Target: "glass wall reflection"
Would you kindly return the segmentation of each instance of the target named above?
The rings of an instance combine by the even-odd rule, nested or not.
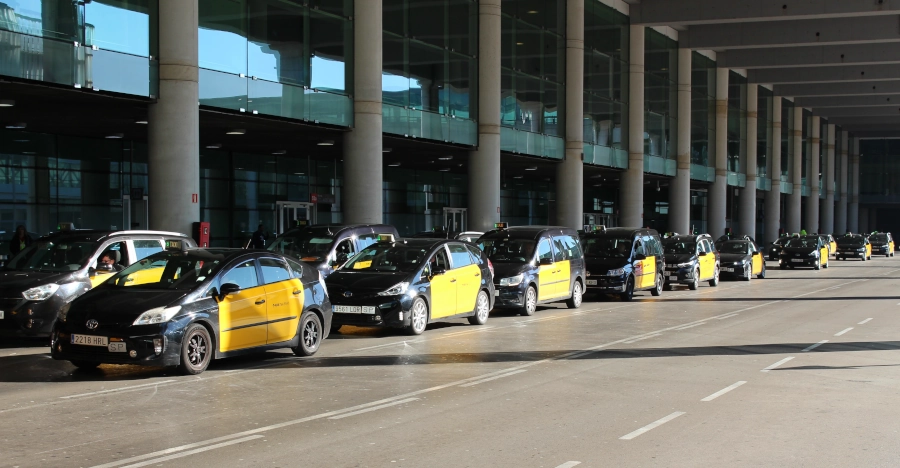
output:
[[[590,1],[585,3],[584,114],[583,137],[586,144],[617,149],[624,151],[624,143],[623,127],[627,110],[627,81],[629,32],[627,16],[597,1]],[[612,162],[589,160],[586,153],[585,161],[589,163],[618,166]]]
[[[691,111],[691,150],[692,178],[702,180],[709,181],[708,175],[709,169],[715,165],[715,98],[717,78],[716,69],[716,62],[704,55],[697,52],[692,52],[692,88]]]
[[[677,70],[678,64],[677,55],[678,43],[670,38],[648,27],[645,33],[645,124],[644,154],[666,160],[676,160],[677,98]],[[667,173],[666,171],[655,170],[651,158],[650,172]]]

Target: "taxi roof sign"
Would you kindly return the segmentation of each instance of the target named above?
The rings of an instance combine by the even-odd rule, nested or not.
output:
[[[379,234],[377,238],[378,242],[394,242],[394,236],[391,234]]]
[[[507,222],[499,222],[494,224],[495,229],[501,229],[499,230],[508,229],[509,226]]]
[[[594,231],[597,232],[605,232],[607,229],[608,228],[604,225],[594,225]]]

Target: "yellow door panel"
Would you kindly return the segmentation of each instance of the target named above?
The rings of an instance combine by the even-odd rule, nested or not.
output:
[[[866,245],[866,253],[867,257],[870,257],[871,255],[872,249],[871,244],[867,244],[869,245]]]
[[[755,253],[752,257],[752,269],[751,273],[754,275],[762,274],[763,262],[762,253]]]
[[[134,286],[151,283],[159,283],[164,271],[164,267],[159,267],[157,268],[150,268],[141,270],[129,275],[126,279],[126,286]]]
[[[656,276],[657,272],[656,257],[651,256],[643,260],[644,282],[644,288],[651,288],[655,286]]]
[[[450,316],[455,314],[457,298],[457,285],[458,281],[455,276],[454,270],[450,270],[442,274],[436,275],[432,278],[430,283],[431,291],[431,318],[437,318]]]
[[[828,263],[829,256],[827,247],[823,247],[820,251],[820,261],[822,265],[827,265]]]
[[[255,287],[229,295],[219,303],[220,351],[224,352],[251,347],[263,345],[267,343],[267,308],[265,302],[257,303],[266,300],[266,292],[264,287]]]
[[[714,262],[713,258],[711,254],[707,253],[706,255],[700,256],[698,262],[700,269],[700,280],[708,279],[713,276],[714,272],[714,263],[711,263],[712,260]]]
[[[554,288],[554,284],[556,277],[556,272],[557,267],[554,263],[550,265],[543,265],[539,267],[538,274],[539,285],[538,286],[538,300],[543,301],[556,296],[556,289]]]
[[[293,339],[297,332],[299,320],[303,310],[304,300],[302,282],[298,279],[292,279],[270,284],[265,286],[267,314],[267,343],[277,343]]]
[[[557,279],[557,297],[564,297],[568,298],[570,294],[570,287],[572,283],[571,272],[571,265],[569,260],[563,260],[555,264],[557,267],[556,273]]]
[[[98,271],[95,276],[91,277],[90,282],[92,287],[95,287],[108,279],[112,276],[112,272],[102,272]]]
[[[457,283],[457,302],[455,314],[464,313],[474,311],[478,292],[480,291],[481,279],[481,270],[479,266],[473,264],[456,270],[458,279]]]

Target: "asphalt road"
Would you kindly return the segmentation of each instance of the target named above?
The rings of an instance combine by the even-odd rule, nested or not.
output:
[[[91,466],[440,467],[757,466],[900,466],[900,259],[877,258],[870,262],[834,261],[827,271],[770,269],[768,278],[665,292],[659,299],[641,292],[632,303],[589,297],[579,310],[544,306],[532,318],[494,311],[486,326],[470,326],[467,322],[433,325],[421,336],[412,338],[393,331],[346,328],[323,344],[317,357],[302,359],[283,351],[216,362],[202,376],[184,377],[154,368],[103,366],[96,372],[77,371],[70,364],[51,360],[41,343],[5,343],[0,350],[0,466]]]

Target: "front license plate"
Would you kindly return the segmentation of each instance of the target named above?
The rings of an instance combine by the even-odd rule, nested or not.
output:
[[[365,314],[375,314],[375,306],[333,306],[333,311],[337,313]]]
[[[596,286],[597,284],[597,280],[586,280],[586,284],[589,286]]]
[[[735,270],[732,268],[722,268],[722,271],[725,272],[732,272]]]
[[[495,297],[498,297],[500,295],[500,291],[495,289],[494,292]]]
[[[4,319],[4,311],[0,310],[0,319]]]
[[[790,261],[797,263],[802,263],[805,261],[802,259],[793,259]]]
[[[107,347],[109,344],[108,337],[73,334],[71,337],[70,343],[73,344],[89,346],[100,346]]]
[[[126,347],[126,343],[122,342],[112,342],[108,344],[108,351],[111,352],[125,352],[127,351]]]
[[[678,279],[678,277],[674,275],[668,277],[669,281],[677,281]]]

